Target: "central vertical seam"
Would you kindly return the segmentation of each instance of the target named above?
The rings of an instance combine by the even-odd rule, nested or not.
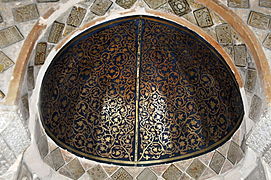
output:
[[[142,36],[141,38],[142,30],[142,21],[143,20],[139,19],[138,28],[137,45],[138,45],[137,49],[137,53],[136,72],[136,107],[135,130],[135,161],[138,161],[138,155],[139,143],[138,145],[139,139],[139,106],[140,86],[140,72],[141,54],[141,44]]]

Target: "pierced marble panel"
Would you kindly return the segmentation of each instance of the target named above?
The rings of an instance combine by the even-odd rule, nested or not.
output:
[[[248,69],[247,72],[245,83],[245,88],[247,91],[252,93],[254,91],[256,83],[257,77],[257,71],[253,69]]]
[[[157,180],[158,178],[155,173],[150,170],[149,168],[145,168],[137,177],[136,179],[139,180]]]
[[[137,0],[116,0],[116,4],[117,4],[122,7],[122,8],[127,9],[131,8]]]
[[[266,7],[271,8],[271,0],[259,0],[259,6],[264,7]]]
[[[37,19],[39,18],[39,14],[36,4],[31,4],[23,6],[17,8],[13,8],[12,11],[14,18],[15,21],[18,22],[24,22],[32,20]]]
[[[245,45],[243,44],[239,45],[235,45],[234,48],[234,61],[236,66],[245,67],[247,63],[246,64],[247,54],[247,49]]]
[[[262,102],[261,98],[256,95],[255,94],[252,98],[251,104],[249,112],[249,118],[256,122],[259,118],[261,114]]]
[[[228,0],[228,6],[234,8],[249,8],[249,0]]]
[[[199,26],[203,28],[212,26],[213,24],[213,23],[209,10],[206,8],[202,8],[197,10],[196,10],[193,12],[198,25]]]
[[[193,160],[193,161],[186,171],[192,178],[198,179],[202,174],[206,168],[206,167],[200,160],[196,159]]]
[[[18,42],[24,39],[23,35],[21,33],[17,27],[16,26],[13,26],[0,30],[0,48],[3,48]]]
[[[133,180],[133,178],[125,169],[121,167],[122,168],[120,168],[110,177],[114,180]]]
[[[80,25],[82,22],[86,14],[87,10],[83,8],[79,7],[76,7],[74,6],[71,11],[69,16],[67,20],[67,24],[71,26],[77,27],[80,26]]]
[[[162,176],[164,179],[171,180],[175,180],[180,178],[182,174],[182,173],[176,166],[172,164],[172,166],[171,164],[163,174]]]
[[[216,172],[218,175],[220,171],[221,170],[225,160],[225,157],[217,151],[216,150],[213,156],[209,166],[210,166],[210,168]]]
[[[46,42],[39,42],[36,47],[35,60],[34,64],[37,65],[43,65],[45,61],[46,58],[47,44]]]
[[[109,9],[111,6],[113,2],[109,0],[95,0],[90,9],[91,11],[92,12],[97,15],[100,16],[106,15],[105,14]]]
[[[169,0],[168,2],[175,14],[179,15],[180,16],[184,15],[192,11],[191,10],[191,9],[187,1],[185,0]]]
[[[14,63],[6,54],[1,51],[0,52],[0,72],[2,72],[8,69],[12,66],[14,65]]]
[[[108,177],[106,173],[103,168],[99,165],[97,165],[87,171],[89,175],[93,180],[106,179]]]
[[[266,37],[264,41],[263,40],[263,45],[266,49],[267,48],[271,50],[271,33],[269,33]]]
[[[231,44],[233,43],[232,34],[231,28],[230,25],[226,24],[219,24],[221,25],[217,25],[215,28],[217,39],[220,44],[226,45]]]
[[[248,22],[249,25],[256,28],[261,29],[267,30],[269,28],[270,20],[270,16],[267,15],[259,12],[251,11],[249,15]]]
[[[55,21],[52,26],[51,29],[50,34],[49,32],[48,42],[53,43],[58,43],[62,35],[63,30],[65,26],[65,24]]]
[[[235,164],[239,162],[243,157],[243,153],[241,149],[235,142],[231,141],[227,156],[227,159],[233,164]]]

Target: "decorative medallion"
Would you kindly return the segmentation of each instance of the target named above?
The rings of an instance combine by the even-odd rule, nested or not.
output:
[[[54,58],[46,72],[42,83],[40,95],[40,112],[43,125],[48,135],[61,147],[79,156],[98,161],[124,165],[139,166],[166,163],[193,157],[212,151],[229,140],[240,124],[244,115],[243,105],[238,85],[231,70],[222,57],[211,45],[194,32],[178,24],[157,17],[141,16],[131,16],[110,21],[93,27],[80,34],[65,45]]]

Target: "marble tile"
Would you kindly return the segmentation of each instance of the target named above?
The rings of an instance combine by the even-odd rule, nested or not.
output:
[[[247,72],[245,83],[245,88],[248,92],[253,93],[255,88],[257,77],[257,71],[253,69],[248,69]]]
[[[206,167],[200,160],[196,159],[193,160],[193,161],[186,171],[191,177],[196,179],[200,177],[203,173],[206,168]]]
[[[158,176],[162,175],[163,171],[164,173],[165,171],[168,167],[168,165],[156,165],[149,168],[154,171]]]
[[[135,3],[137,0],[116,0],[116,4],[117,4],[122,7],[122,8],[127,9],[131,8]]]
[[[74,6],[71,11],[66,23],[71,26],[77,27],[80,26],[80,25],[82,22],[86,14],[87,10],[83,8]]]
[[[243,153],[241,149],[235,142],[231,141],[227,155],[227,158],[233,165],[239,162],[243,157]]]
[[[232,169],[233,167],[232,163],[230,161],[226,159],[224,163],[220,173],[222,174]]]
[[[1,51],[0,52],[0,73],[8,69],[15,64],[6,54]]]
[[[97,15],[100,16],[106,15],[105,14],[109,9],[111,6],[113,2],[110,0],[95,0],[90,9],[91,11],[92,12]]]
[[[82,165],[86,172],[88,170],[95,165],[93,162],[86,159],[80,159],[80,161]],[[105,166],[104,164],[103,168]],[[106,170],[105,167],[104,169]]]
[[[217,149],[217,151],[219,151],[225,158],[227,156],[228,148],[229,150],[230,141],[227,142]]]
[[[183,173],[180,178],[180,180],[192,180],[187,174]]]
[[[37,19],[39,18],[39,14],[36,4],[28,4],[28,5],[17,7],[19,8],[13,8],[12,11],[14,18],[15,21],[18,22],[24,22],[32,20]]]
[[[270,16],[267,15],[259,12],[251,11],[249,15],[248,22],[249,25],[256,28],[261,29],[267,30],[269,28],[270,20]]]
[[[214,152],[213,150],[212,152],[210,152],[206,154],[204,154],[198,157],[198,159],[202,162],[207,166],[208,166],[213,156]]]
[[[65,162],[62,156],[61,152],[59,148],[56,148],[55,150],[50,153],[51,158],[53,167],[56,171],[57,170],[65,164]]]
[[[176,15],[177,15],[181,16],[186,14],[192,11],[191,10],[191,9],[187,1],[185,0],[168,0],[168,2],[170,6]]]
[[[137,177],[136,179],[139,180],[156,180],[158,179],[157,175],[148,168],[145,168]]]
[[[91,179],[92,178],[94,180],[99,180],[106,179],[108,177],[106,173],[103,168],[99,165],[97,165],[93,167],[87,171]]]
[[[47,155],[49,151],[48,142],[46,136],[47,135],[43,135],[39,140],[38,144],[37,144],[40,155],[42,159]]]
[[[259,6],[264,7],[271,8],[271,0],[259,0]]]
[[[186,159],[188,160],[183,160],[175,163],[175,165],[179,168],[181,169],[179,170],[185,171],[186,171],[186,170],[192,162],[194,160],[192,159]]]
[[[246,64],[247,54],[247,49],[245,45],[243,44],[239,45],[235,45],[234,48],[234,59],[235,65],[241,67],[245,67],[247,63]]]
[[[38,3],[47,3],[54,2],[58,2],[60,0],[37,0]]]
[[[163,5],[168,1],[166,0],[144,0],[147,5],[152,9],[156,9]]]
[[[105,170],[108,175],[112,175],[118,168],[118,166],[111,166],[103,165],[104,170]]]
[[[10,26],[12,27],[8,27],[4,29],[1,29],[0,32],[0,48],[3,48],[11,45],[20,41],[24,39],[23,35],[21,33],[17,27],[15,26]]]
[[[219,24],[221,25],[217,25],[215,28],[217,39],[219,43],[224,45],[228,45],[233,43],[232,35],[232,31],[230,25],[226,24]]]
[[[75,179],[79,179],[85,172],[85,171],[82,166],[79,160],[77,159],[79,158],[75,158],[66,165],[70,173],[74,180]]]
[[[45,61],[46,58],[47,44],[46,42],[39,42],[36,47],[35,57],[35,61],[34,64],[37,65],[43,65]]]
[[[50,34],[49,32],[48,42],[53,43],[58,43],[62,36],[62,33],[64,29],[65,25],[65,24],[55,21],[52,26],[51,29]]]
[[[249,8],[249,0],[228,0],[227,3],[228,1],[228,6],[234,8]]]
[[[266,49],[267,48],[271,50],[271,33],[269,33],[266,37],[263,42],[263,45]]]
[[[175,180],[180,178],[182,174],[182,173],[176,166],[172,164],[172,166],[171,164],[163,174],[162,177],[167,180]]]
[[[210,163],[209,167],[213,170],[218,174],[220,173],[220,169],[221,170],[225,160],[225,157],[217,151],[215,151],[215,152]]]
[[[64,160],[67,164],[69,162],[73,159],[74,159],[75,156],[71,153],[63,149],[60,150]]]
[[[34,66],[28,66],[27,71],[27,82],[28,90],[33,90],[35,86],[34,71]]]
[[[118,169],[111,177],[113,180],[133,180],[133,177],[122,167]]]
[[[77,28],[76,27],[68,25],[67,26],[66,24],[65,29],[63,33],[63,35],[64,37],[68,35],[73,31]]]
[[[213,170],[207,167],[199,179],[200,180],[204,180],[208,179],[217,175]]]
[[[197,10],[196,10],[193,12],[198,25],[199,26],[203,28],[212,26],[213,24],[212,18],[208,9],[206,8],[202,8]]]
[[[69,178],[72,179],[74,178],[71,174],[68,168],[66,167],[68,166],[64,166],[62,167],[58,170],[58,174],[59,172],[60,174]]]
[[[260,116],[262,111],[261,112],[262,106],[262,99],[256,95],[255,94],[252,98],[249,112],[249,118],[253,120],[254,122],[258,122],[256,121],[258,120]]]

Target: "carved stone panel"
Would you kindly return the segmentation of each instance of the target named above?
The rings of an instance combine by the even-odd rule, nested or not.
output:
[[[31,4],[23,6],[16,8],[12,9],[13,17],[14,15],[14,20],[17,22],[23,22],[31,20],[37,19],[39,18],[39,14],[36,4]]]
[[[263,43],[263,46],[266,48],[271,49],[271,33],[269,33],[266,37]]]
[[[65,24],[57,22],[58,21],[55,21],[52,26],[48,39],[48,42],[54,43],[58,43],[62,35],[63,30],[65,26]]]
[[[35,65],[40,65],[44,64],[46,56],[47,44],[46,42],[39,42],[36,47],[35,61]]]
[[[116,4],[117,4],[122,7],[122,8],[127,9],[131,8],[137,0],[116,0]]]
[[[169,0],[168,2],[175,14],[179,15],[180,16],[181,16],[190,12],[191,12],[190,6],[189,5],[186,0]]]
[[[252,93],[253,92],[255,88],[257,75],[257,71],[252,69],[248,69],[246,77],[245,86],[245,88],[247,91]]]
[[[225,45],[232,44],[233,42],[231,30],[231,27],[227,24],[222,24],[215,27],[215,28],[217,39],[219,43]]]
[[[113,2],[109,0],[95,0],[90,9],[91,11],[92,12],[97,15],[100,16],[106,15],[105,14],[111,6]]]
[[[256,122],[259,118],[261,113],[262,103],[262,102],[261,98],[256,95],[254,95],[252,99],[249,113],[249,118]]]
[[[3,48],[20,41],[24,39],[24,38],[16,26],[13,26],[0,30],[0,48]]]
[[[270,22],[270,16],[267,15],[259,12],[251,11],[249,15],[248,22],[249,25],[253,27],[266,30],[267,29],[268,29]]]
[[[202,8],[197,10],[196,10],[193,12],[198,25],[203,28],[205,27],[209,27],[213,25],[213,23],[209,10],[206,8]]]
[[[264,7],[266,7],[271,8],[271,0],[259,0],[259,6]]]
[[[246,46],[243,44],[239,45],[234,46],[234,57],[235,65],[238,66],[244,67],[246,66],[247,52]]]
[[[152,9],[156,9],[163,5],[168,1],[165,0],[144,0],[148,6]]]
[[[12,66],[13,64],[14,66],[14,62],[5,54],[1,51],[0,52],[0,72],[2,72],[6,70]]]
[[[75,7],[75,5],[72,9],[70,14],[67,20],[67,24],[73,26],[77,27],[80,26],[81,23],[84,18],[86,13],[86,9],[79,7]]]
[[[228,6],[234,8],[249,8],[249,0],[228,0]]]

